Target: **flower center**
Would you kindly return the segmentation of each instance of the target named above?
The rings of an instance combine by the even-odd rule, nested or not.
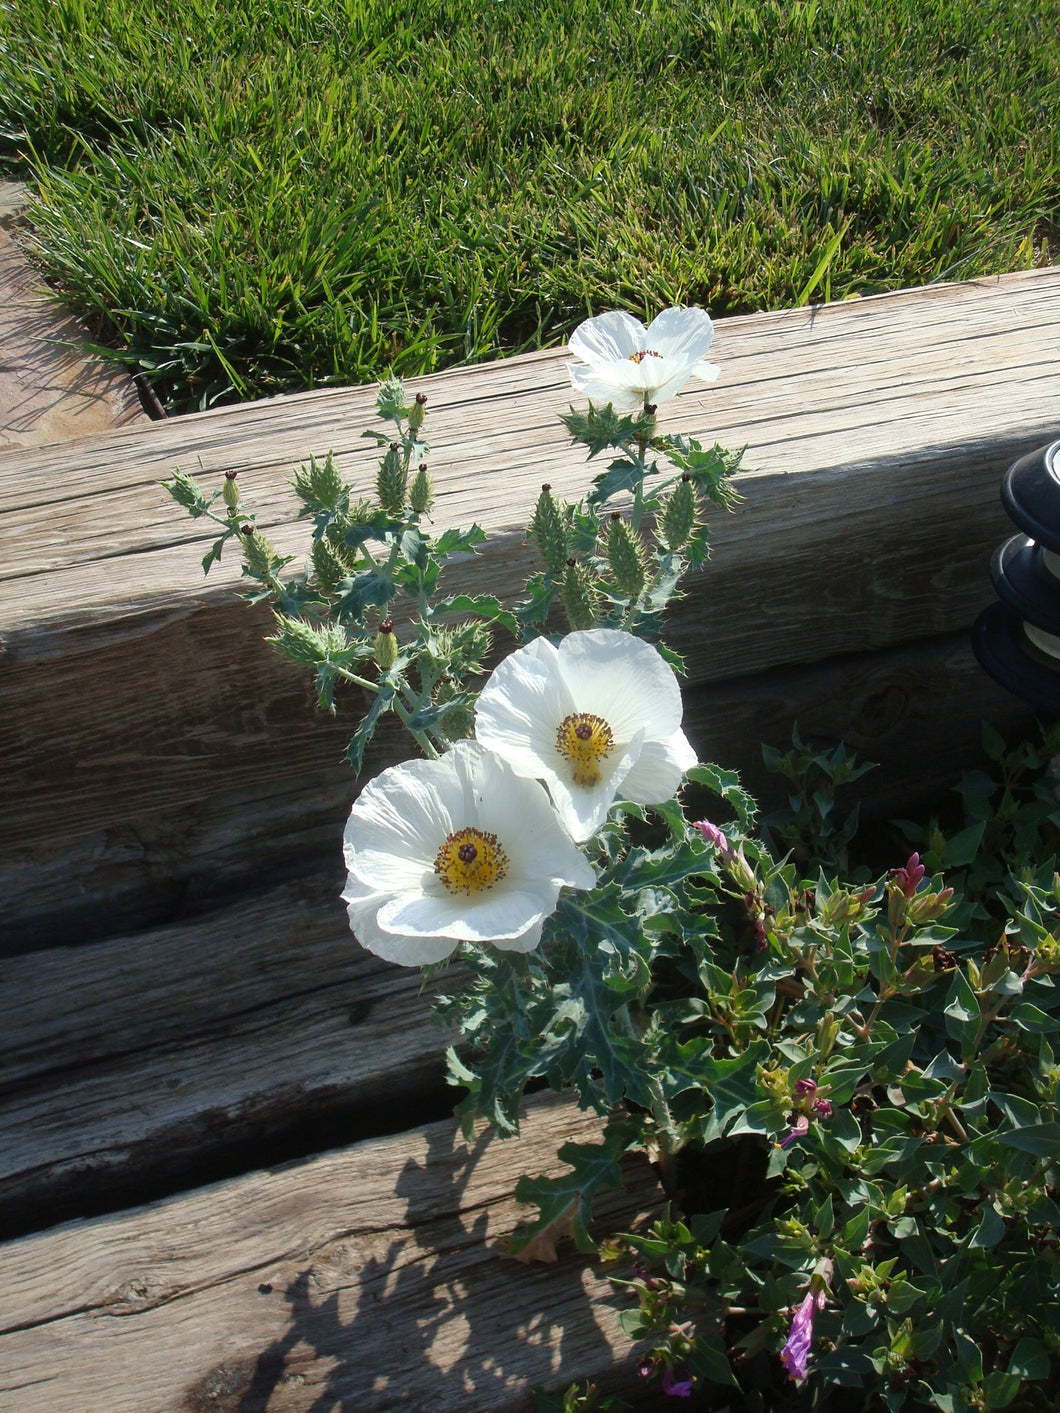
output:
[[[506,876],[509,861],[495,834],[483,832],[473,827],[467,827],[447,836],[436,856],[433,870],[449,892],[469,895],[487,890]]]
[[[655,350],[646,349],[635,352],[629,356],[629,360],[638,365],[642,362],[644,358],[651,356],[659,358],[663,356]]]
[[[556,744],[558,752],[573,765],[573,780],[576,785],[590,787],[597,785],[601,779],[599,764],[611,754],[615,745],[612,730],[606,721],[597,715],[580,713],[567,716],[557,729]]]

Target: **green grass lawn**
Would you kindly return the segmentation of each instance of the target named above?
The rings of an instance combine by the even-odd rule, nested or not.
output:
[[[588,313],[619,306],[646,315],[671,302],[697,302],[719,315],[1015,269],[1048,261],[1060,224],[1060,0],[948,3],[943,0],[791,0],[147,0],[0,0],[0,165],[40,186],[33,212],[43,269],[105,342],[145,369],[170,410],[376,377],[389,365],[405,375],[558,343]]]

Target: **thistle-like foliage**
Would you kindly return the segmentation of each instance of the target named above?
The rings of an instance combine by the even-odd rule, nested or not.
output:
[[[472,730],[473,680],[482,674],[494,625],[515,631],[515,617],[490,595],[442,596],[439,583],[446,563],[475,550],[485,536],[477,526],[432,535],[426,522],[435,495],[426,463],[426,396],[408,397],[399,378],[382,382],[376,408],[393,429],[366,433],[381,449],[373,497],[358,496],[344,477],[334,455],[312,459],[295,473],[293,484],[302,516],[314,522],[305,577],[285,578],[289,558],[278,554],[256,521],[232,475],[214,495],[206,495],[191,477],[178,470],[165,487],[193,518],[209,517],[222,529],[203,562],[207,572],[232,537],[239,542],[250,599],[272,602],[277,628],[269,639],[286,659],[314,671],[319,705],[336,710],[336,690],[345,682],[368,694],[370,703],[350,742],[347,758],[356,771],[383,715],[395,712],[425,755],[434,756]],[[224,515],[212,509],[220,500]]]

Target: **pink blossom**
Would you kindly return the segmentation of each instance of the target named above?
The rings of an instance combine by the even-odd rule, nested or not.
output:
[[[807,1133],[810,1125],[808,1115],[800,1114],[795,1118],[791,1128],[786,1136],[779,1142],[778,1146],[783,1149],[788,1147],[799,1138]]]
[[[818,1118],[825,1119],[829,1119],[832,1115],[832,1103],[827,1099],[819,1099],[814,1102],[813,1107],[813,1112]]]
[[[817,1082],[811,1078],[804,1078],[797,1081],[795,1085],[795,1093],[800,1096],[812,1096],[817,1090]]]
[[[662,1377],[662,1386],[665,1393],[675,1397],[687,1398],[691,1396],[694,1388],[694,1381],[691,1376],[679,1380],[676,1376],[672,1367],[668,1365]]]
[[[822,1290],[816,1294],[812,1290],[807,1292],[794,1315],[787,1340],[781,1352],[780,1359],[792,1380],[799,1383],[806,1378],[808,1361],[813,1337],[813,1323],[815,1312],[825,1306],[825,1295]]]

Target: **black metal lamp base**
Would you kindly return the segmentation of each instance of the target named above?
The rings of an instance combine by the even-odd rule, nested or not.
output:
[[[1006,512],[1025,534],[1014,536],[997,548],[991,566],[992,583],[1000,601],[981,612],[972,629],[972,646],[979,663],[992,677],[1013,693],[1039,707],[1060,712],[1060,440],[1016,460],[1005,475],[1000,495]]]
[[[996,681],[1019,697],[1039,707],[1060,712],[1060,662],[1039,651],[1027,638],[1019,615],[1003,603],[990,605],[978,616],[972,630],[972,648],[980,664]]]

